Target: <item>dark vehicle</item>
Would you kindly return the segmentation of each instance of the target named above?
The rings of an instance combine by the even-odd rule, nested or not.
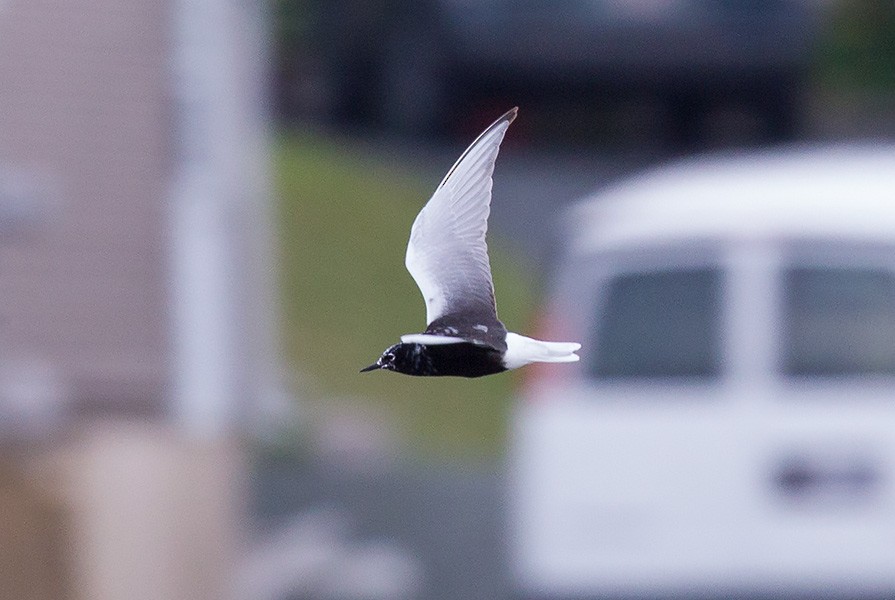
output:
[[[314,33],[321,88],[334,118],[378,123],[407,132],[437,131],[481,102],[521,104],[582,102],[592,106],[634,98],[660,104],[673,134],[683,137],[697,136],[702,117],[720,105],[731,102],[749,109],[760,121],[763,132],[770,138],[787,138],[797,127],[799,98],[805,78],[818,23],[818,3],[794,0],[334,0],[316,5]]]

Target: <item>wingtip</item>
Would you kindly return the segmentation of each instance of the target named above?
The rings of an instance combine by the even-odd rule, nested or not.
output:
[[[517,105],[508,111],[502,116],[500,120],[506,120],[508,124],[512,123],[518,114],[519,108]]]

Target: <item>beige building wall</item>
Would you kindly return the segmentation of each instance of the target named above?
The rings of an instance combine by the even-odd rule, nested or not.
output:
[[[224,600],[232,598],[241,534],[245,464],[239,446],[225,440],[200,440],[186,438],[169,427],[142,423],[109,422],[90,425],[58,447],[29,462],[26,474],[48,506],[63,507],[64,560],[44,570],[68,586],[70,597],[80,600]]]
[[[164,407],[169,363],[165,214],[166,182],[173,158],[170,149],[170,109],[168,104],[167,3],[130,0],[3,0],[0,6],[0,196],[18,194],[37,205],[36,217],[27,229],[0,237],[0,352],[5,360],[39,362],[45,370],[53,370],[59,389],[76,410],[112,409],[156,414]]]
[[[16,598],[210,600],[230,598],[240,544],[245,466],[237,438],[275,365],[271,305],[274,297],[265,175],[261,14],[256,4],[229,0],[0,0],[0,510],[0,597],[14,589]]]

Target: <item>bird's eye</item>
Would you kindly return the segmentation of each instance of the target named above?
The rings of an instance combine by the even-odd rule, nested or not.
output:
[[[395,356],[393,353],[389,352],[387,353],[386,353],[384,357],[386,361],[391,362],[394,360]]]

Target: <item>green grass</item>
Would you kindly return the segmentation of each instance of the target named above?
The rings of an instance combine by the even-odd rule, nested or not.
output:
[[[278,138],[275,150],[275,170],[279,226],[281,287],[284,321],[283,341],[291,365],[310,376],[320,403],[329,398],[357,398],[357,402],[371,403],[388,412],[408,442],[424,454],[464,458],[486,458],[499,452],[503,440],[506,411],[516,379],[512,373],[471,380],[455,378],[413,378],[386,372],[358,373],[401,335],[425,329],[425,307],[420,293],[402,262],[412,222],[438,182],[423,180],[406,170],[313,136],[287,135]],[[510,326],[523,329],[532,304],[531,290],[517,264],[501,251],[500,241],[492,233],[488,238],[501,319]]]
[[[843,91],[863,91],[890,94],[895,88],[895,4],[890,0],[841,0],[833,6],[830,22],[820,40],[817,65],[818,80],[828,88]]]

